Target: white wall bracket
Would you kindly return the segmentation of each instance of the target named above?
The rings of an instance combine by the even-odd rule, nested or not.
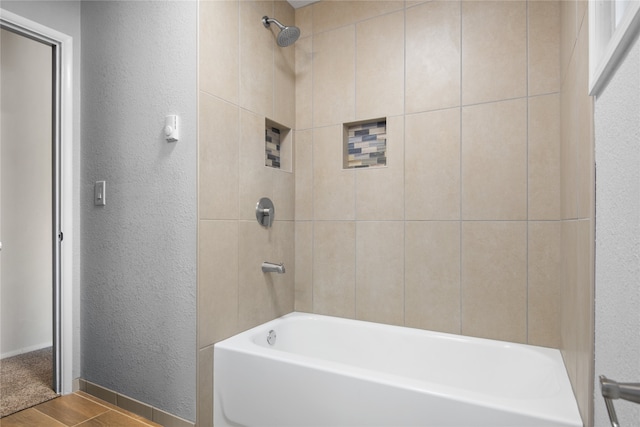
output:
[[[179,130],[178,115],[169,115],[165,117],[165,124],[164,131],[167,142],[177,142],[179,139]]]

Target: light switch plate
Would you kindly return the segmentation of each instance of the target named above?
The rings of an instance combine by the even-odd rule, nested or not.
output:
[[[105,192],[106,190],[106,182],[104,181],[97,181],[95,182],[94,191],[94,204],[97,206],[105,206],[106,204]]]

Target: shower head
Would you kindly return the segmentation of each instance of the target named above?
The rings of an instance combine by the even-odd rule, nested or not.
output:
[[[264,16],[262,20],[263,25],[267,28],[269,28],[271,23],[277,24],[276,25],[281,30],[277,36],[277,44],[282,47],[286,47],[294,43],[298,39],[300,35],[300,31],[298,27],[292,26],[285,26],[281,24],[278,20]]]

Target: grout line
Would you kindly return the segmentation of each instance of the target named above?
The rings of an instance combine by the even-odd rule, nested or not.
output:
[[[354,106],[353,115],[354,121],[358,119],[358,66],[358,39],[357,35],[358,31],[358,22],[353,23],[354,31],[354,75],[353,79],[354,83]],[[353,200],[354,216],[354,220],[358,221],[358,205],[357,201],[358,189],[358,175],[353,169],[354,181]],[[341,126],[341,146],[343,154],[343,161],[342,159],[343,166],[345,161],[344,156],[344,150],[346,149],[344,146],[345,140],[344,142],[345,123],[343,122]],[[356,272],[357,270],[357,263],[356,265]]]
[[[242,68],[242,56],[241,51],[243,39],[242,25],[242,11],[240,0],[237,5],[237,20],[238,42],[238,79],[237,88],[238,128],[238,139],[237,143],[238,157],[238,173],[240,173],[240,152],[241,124],[240,120],[242,116],[242,110],[240,106],[241,102]],[[236,260],[238,260],[238,265],[236,269],[236,276],[237,280],[235,284],[236,296],[236,308],[234,330],[238,331],[240,322],[240,275],[240,237],[241,230],[240,223],[240,197],[238,197],[237,208],[237,217],[231,220],[236,223]],[[237,194],[240,195],[240,179],[238,179],[237,186]],[[196,383],[196,389],[200,388]],[[196,414],[197,417],[197,409]]]
[[[277,41],[275,44],[273,43],[270,44],[271,50],[272,62],[271,66],[272,72],[271,97],[272,99],[271,114],[272,118],[276,116],[275,112],[276,100],[275,102],[276,94],[275,88],[276,84],[276,51]],[[273,2],[271,6],[272,10],[271,11],[271,16],[276,16],[275,7],[275,2]]]
[[[357,177],[358,175],[355,170],[351,170],[354,176],[353,205],[354,210],[353,223],[354,231],[353,250],[354,258],[353,281],[354,285],[353,290],[354,305],[353,310],[353,318],[358,319],[358,267],[358,221],[357,198]],[[353,116],[354,120],[358,119],[357,113],[358,109],[357,100],[358,49],[358,36],[357,38],[358,24],[363,21],[358,21],[349,25],[353,25],[354,37],[354,74],[353,78],[354,86],[354,103]],[[344,123],[341,127],[344,133]]]
[[[413,116],[428,113],[444,111],[462,108],[474,107],[479,106],[493,104],[510,101],[533,98],[542,97],[553,95],[560,95],[560,91],[553,91],[555,92],[541,93],[530,96],[525,95],[509,98],[505,98],[493,100],[479,102],[462,105],[461,100],[459,105],[454,105],[446,107],[417,111],[405,114],[407,116]],[[333,126],[334,125],[326,125],[322,127]],[[389,116],[392,117],[397,117],[395,116]]]
[[[314,41],[316,36],[314,28],[314,11],[315,7],[311,6],[310,17],[311,23],[310,46],[310,70],[311,76],[310,89],[311,93],[310,100],[311,103],[310,110],[311,117],[309,118],[311,123],[310,135],[311,177],[311,252],[310,267],[311,305],[310,309],[312,313],[316,313],[315,300],[315,285],[314,281],[315,271],[315,241],[316,236],[315,229],[315,223],[316,219],[315,210],[315,175],[314,170],[315,160],[314,156],[315,146],[315,132],[316,132],[314,115],[315,113],[314,109],[315,75],[314,70],[315,66]]]
[[[463,17],[462,2],[458,2],[459,12],[460,44],[459,94],[459,105],[458,109],[459,127],[459,136],[458,140],[459,150],[459,225],[459,289],[459,329],[458,333],[462,335],[463,327],[463,303],[464,299],[463,286],[463,231],[462,227],[463,223],[463,147],[462,143],[463,137],[463,119],[462,115],[463,111],[463,59]]]
[[[527,95],[525,112],[526,116],[525,154],[525,180],[526,178],[525,187],[526,224],[525,247],[525,284],[526,288],[525,299],[525,342],[529,344],[529,320],[530,316],[529,307],[529,295],[530,291],[529,284],[529,132],[530,128],[529,95],[529,79],[530,57],[529,44],[530,36],[529,1],[525,2],[525,50],[526,60],[525,79],[526,95]]]
[[[407,308],[406,304],[407,300],[407,286],[406,282],[407,258],[407,252],[406,248],[407,244],[406,237],[407,233],[406,208],[406,161],[406,141],[407,137],[406,132],[406,124],[407,108],[406,103],[407,81],[407,8],[406,0],[404,3],[403,18],[404,22],[403,35],[403,102],[402,132],[403,166],[402,210],[403,234],[403,268],[402,272],[403,294],[403,325],[407,326]]]
[[[42,403],[41,404],[34,406],[30,408],[26,408],[25,411],[29,409],[33,409],[40,413],[41,414],[63,425],[65,424],[50,415],[38,409],[38,405],[39,407]],[[21,411],[19,411],[6,417],[2,417],[5,418],[5,419],[14,415]],[[0,425],[2,424],[0,420]],[[45,403],[47,402],[42,402]]]

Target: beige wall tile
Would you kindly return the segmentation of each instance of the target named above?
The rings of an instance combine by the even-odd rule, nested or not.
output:
[[[405,214],[407,220],[447,220],[460,218],[460,108],[452,109],[405,116],[406,126],[405,150],[406,154],[405,183]]]
[[[277,46],[275,38],[279,30],[274,25],[267,29],[261,23],[262,16],[271,16],[273,12],[273,3],[261,1],[248,1],[240,1],[240,85],[239,98],[241,107],[260,115],[273,118],[274,83],[274,50]]]
[[[462,222],[462,334],[494,339],[525,343],[527,338],[526,314],[527,306],[527,237],[526,222],[504,221],[500,222]]]
[[[281,134],[281,145],[280,160],[281,164],[279,169],[275,168],[271,169],[275,171],[294,173],[295,143],[295,133],[294,129],[287,126],[278,124],[276,122],[276,127],[279,127]]]
[[[352,1],[334,0],[322,1],[313,4],[313,30],[315,34],[352,24],[371,18],[383,15],[404,8],[404,4],[402,1],[392,0],[387,1],[377,0],[356,0]]]
[[[577,322],[578,314],[578,310],[576,302],[579,296],[577,272],[578,266],[578,244],[577,221],[563,221],[561,226],[562,252],[562,278],[561,333],[563,358],[566,366],[568,375],[575,389],[577,385],[577,358],[578,336],[581,325]]]
[[[239,182],[238,169],[239,159],[238,155],[239,133],[239,108],[200,91],[199,102],[199,157],[199,219],[238,219],[238,188]]]
[[[213,346],[209,346],[198,351],[198,368],[197,385],[198,389],[197,396],[197,418],[196,422],[199,427],[213,427]]]
[[[292,221],[275,221],[273,228],[273,235],[275,238],[275,252],[262,254],[266,261],[270,261],[284,264],[286,270],[284,274],[269,273],[274,287],[273,294],[275,298],[274,305],[274,310],[269,320],[294,311],[295,273],[296,269],[295,258],[295,223]],[[267,283],[270,283],[268,276]]]
[[[594,338],[594,265],[594,229],[593,222],[588,219],[577,221],[577,274],[578,297],[575,302],[576,306],[576,316],[575,321],[578,327],[576,338],[576,396],[582,417],[588,426],[592,415],[593,397],[593,372]]]
[[[588,25],[588,7],[589,3],[588,0],[576,0],[576,25],[578,32],[583,30],[586,28],[585,25]]]
[[[296,114],[295,47],[278,48],[275,39],[275,31],[265,29],[260,22],[263,15],[275,16],[287,24],[293,24],[295,14],[289,3],[256,1],[224,2],[215,1],[201,7],[200,20],[211,20],[202,26],[200,36],[209,31],[213,49],[204,53],[206,43],[201,43],[199,121],[199,218],[231,221],[204,221],[199,232],[199,281],[198,316],[199,344],[205,345],[294,310],[295,275],[296,269],[294,206],[295,184],[293,172],[293,131],[283,146],[283,171],[264,167],[264,129],[266,117],[291,128],[295,128]],[[210,377],[198,382],[198,423],[204,426],[213,424],[211,403],[212,375],[207,375],[212,364],[199,359],[198,374]],[[262,196],[271,197],[276,204],[277,219],[271,229],[260,228],[255,219],[255,202]],[[263,261],[283,262],[288,272],[281,275],[263,274],[260,267]],[[311,62],[309,62],[308,105],[311,106]],[[310,107],[307,126],[311,127]],[[219,22],[230,22],[231,28]],[[233,271],[236,279],[228,279]],[[312,176],[311,162],[308,174]],[[310,138],[308,152],[312,150]],[[211,96],[203,91],[213,91]],[[220,61],[226,64],[220,69]]]
[[[404,113],[404,41],[405,37],[404,10],[398,12],[373,18],[356,25],[356,119],[371,119],[381,117],[398,115]],[[386,30],[380,32],[381,27]]]
[[[526,48],[526,1],[463,1],[462,6],[462,97],[463,105],[525,96],[527,67]]]
[[[387,167],[381,167],[354,170],[356,176],[356,216],[358,220],[404,220],[404,118],[400,116],[387,118]]]
[[[295,178],[293,173],[284,171],[282,170],[274,169],[270,172],[273,174],[273,200],[274,206],[277,208],[275,221],[290,221],[294,220],[295,198]]]
[[[295,44],[295,91],[296,103],[295,107],[296,117],[296,124],[295,128],[298,130],[308,129],[313,126],[313,62],[312,37],[299,39]]]
[[[558,94],[529,98],[528,151],[528,214],[530,220],[556,220],[561,218],[560,193],[561,180],[560,161],[560,98]]]
[[[290,128],[294,128],[296,115],[295,109],[296,105],[295,86],[295,80],[296,76],[295,67],[296,63],[295,58],[295,46],[282,47],[278,46],[276,41],[273,45],[273,52],[274,58],[272,67],[274,71],[273,90],[273,120]],[[295,16],[293,7],[287,1],[274,1],[274,16],[285,25],[294,25]]]
[[[243,109],[240,113],[240,136],[239,159],[239,218],[246,220],[255,219],[255,210],[256,204],[260,198],[265,197],[273,199],[273,169],[265,166],[265,118]]]
[[[239,326],[242,331],[293,311],[294,301],[294,278],[295,270],[294,247],[294,225],[292,221],[275,221],[272,227],[268,229],[262,227],[254,221],[239,221],[239,258],[241,266],[239,276]],[[285,264],[285,274],[269,273],[264,273],[260,270],[263,261]]]
[[[307,37],[313,34],[313,5],[307,5],[307,6],[300,8],[295,9],[295,25],[298,26],[301,32],[301,38]]]
[[[461,79],[460,68],[460,39],[461,35],[460,26],[460,1],[433,1],[408,9],[406,15],[406,70],[405,103],[406,113],[412,113],[452,107],[460,105],[460,83]]]
[[[594,235],[592,218],[594,210],[593,115],[593,101],[586,96],[588,83],[587,44],[588,24],[586,2],[582,1],[561,2],[562,28],[561,62],[564,75],[561,99],[562,125],[562,216],[565,220],[562,224],[562,290],[561,321],[562,353],[575,394],[584,425],[593,425],[593,395],[594,391],[593,364],[594,321],[593,317]],[[575,218],[587,218],[583,220],[572,220]]]
[[[312,272],[313,262],[313,231],[314,225],[312,221],[296,221],[295,228],[295,310],[303,312],[313,312],[313,276]]]
[[[561,287],[561,223],[557,221],[534,222],[529,223],[528,238],[528,344],[559,348],[561,344],[560,331]]]
[[[276,296],[276,287],[274,283],[274,274],[261,272],[261,263],[267,261],[279,263],[279,259],[273,259],[277,253],[276,236],[276,223],[269,229],[262,227],[254,220],[252,221],[239,221],[239,265],[243,267],[239,269],[239,330],[245,330],[263,323],[276,317],[278,302]]]
[[[238,261],[238,228],[237,221],[212,221],[200,220],[199,224],[198,237],[198,261],[199,265],[198,278],[198,348],[202,348],[233,335],[238,332],[238,288],[239,284]]]
[[[314,129],[313,136],[313,179],[314,185],[313,204],[314,220],[355,220],[355,170],[343,170],[343,142],[342,125]]]
[[[406,326],[459,334],[461,317],[460,269],[460,222],[429,221],[417,222],[406,221],[405,226],[405,322]]]
[[[595,166],[593,136],[593,105],[592,100],[587,100],[580,108],[590,112],[581,115],[585,120],[583,124],[578,130],[578,176],[576,180],[577,187],[577,217],[583,219],[593,217],[593,213],[595,208]]]
[[[561,214],[563,219],[577,219],[578,169],[577,161],[578,157],[578,130],[580,126],[577,106],[578,98],[576,77],[577,73],[575,57],[570,62],[566,79],[563,85],[563,89],[561,95],[561,116],[562,120],[561,129]]]
[[[568,67],[574,48],[577,35],[577,1],[560,1],[561,38],[560,43],[561,73],[561,82],[568,74]]]
[[[312,140],[313,132],[309,130],[295,132],[295,203],[295,220],[309,220],[313,218],[313,149]]]
[[[528,37],[528,91],[530,96],[558,92],[560,88],[560,1],[529,1],[528,6],[528,26],[529,30]]]
[[[356,224],[356,315],[357,319],[404,326],[404,222],[391,221],[371,222],[359,220]]]
[[[238,103],[239,95],[239,34],[237,27],[239,12],[237,1],[200,1],[199,36],[199,89],[233,103]],[[221,62],[226,66],[220,67]],[[221,15],[225,19],[220,19]]]
[[[315,127],[338,124],[354,120],[355,112],[355,26],[348,26],[332,31],[313,35],[313,123]]]
[[[577,164],[577,175],[576,179],[577,191],[577,218],[588,218],[592,216],[595,194],[594,181],[595,183],[594,137],[593,132],[594,102],[593,97],[588,96],[588,54],[589,34],[585,24],[581,29],[575,50],[575,55],[577,70],[575,77],[575,87],[576,91],[573,100],[573,105],[576,111]]]
[[[350,318],[355,318],[355,292],[356,230],[355,222],[321,221],[315,221],[314,226],[313,253],[313,312],[315,313]]]
[[[527,117],[527,107],[526,98],[462,108],[462,218],[470,220],[522,220],[527,218],[527,173],[526,169],[527,159],[526,129]]]
[[[295,178],[293,166],[295,154],[295,132],[292,130],[285,130],[281,135],[281,165],[280,169],[266,167],[271,170],[273,185],[272,193],[273,195],[273,203],[277,206],[276,221],[293,221],[295,216]]]

